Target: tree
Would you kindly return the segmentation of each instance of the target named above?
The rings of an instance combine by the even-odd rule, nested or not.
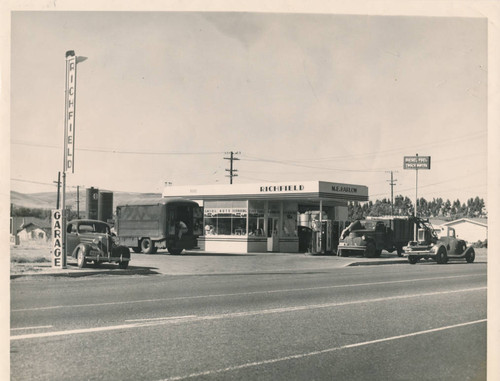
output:
[[[451,202],[447,199],[442,208],[442,215],[445,217],[449,217],[451,212]]]

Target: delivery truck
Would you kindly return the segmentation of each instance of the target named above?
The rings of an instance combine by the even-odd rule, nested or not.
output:
[[[197,248],[197,239],[202,233],[203,212],[198,203],[190,200],[180,199],[159,199],[154,201],[140,202],[117,206],[116,211],[115,229],[120,244],[130,247],[137,253],[154,254],[159,249],[167,249],[170,254],[178,255],[187,250]]]

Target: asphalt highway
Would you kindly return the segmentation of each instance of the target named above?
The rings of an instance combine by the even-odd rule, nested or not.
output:
[[[186,379],[225,380],[486,380],[487,288],[485,263],[453,264],[370,266],[272,273],[176,276],[97,276],[82,278],[47,278],[18,280],[11,282],[11,380],[182,380]]]

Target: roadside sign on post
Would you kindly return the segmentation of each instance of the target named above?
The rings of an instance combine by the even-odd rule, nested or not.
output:
[[[414,170],[423,169],[430,169],[431,165],[431,157],[429,156],[421,156],[415,155],[417,156],[404,156],[404,169],[416,169]]]
[[[63,269],[63,226],[62,209],[56,209],[51,211],[52,233],[53,242],[52,247],[52,267]]]
[[[431,156],[419,156],[418,153],[414,156],[404,156],[404,169],[411,169],[415,170],[416,179],[415,182],[416,183],[415,188],[415,196],[414,213],[414,217],[418,217],[418,169],[430,169],[431,165]],[[418,239],[417,238],[417,224],[415,224],[414,229],[414,240]]]

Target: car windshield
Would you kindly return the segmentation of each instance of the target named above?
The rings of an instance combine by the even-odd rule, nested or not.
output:
[[[109,229],[108,225],[100,223],[90,222],[86,222],[84,223],[80,223],[78,229],[80,233],[85,233],[83,232],[90,233],[102,233],[109,234]]]

